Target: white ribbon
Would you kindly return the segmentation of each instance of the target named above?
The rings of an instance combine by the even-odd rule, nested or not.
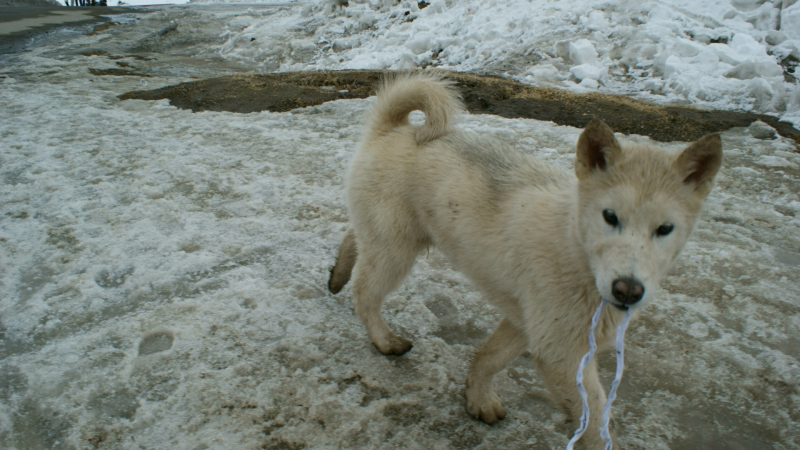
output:
[[[574,445],[580,438],[587,428],[590,414],[587,401],[587,393],[583,385],[583,371],[591,360],[597,348],[595,340],[595,329],[601,312],[608,300],[602,298],[600,303],[592,317],[588,338],[589,350],[581,359],[576,376],[576,383],[582,402],[582,412],[579,426],[574,435],[567,445],[567,450],[573,450]],[[616,396],[616,392],[622,376],[624,361],[624,335],[630,319],[631,312],[629,308],[616,330],[616,371],[607,400],[604,406],[600,430],[600,435],[605,442],[605,450],[611,450],[613,445],[608,428],[610,408]]]

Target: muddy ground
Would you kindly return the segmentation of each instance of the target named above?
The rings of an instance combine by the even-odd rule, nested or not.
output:
[[[12,2],[0,2],[0,55],[24,51],[33,42],[43,36],[54,34],[62,28],[90,26],[96,23],[100,23],[99,28],[95,27],[95,32],[111,26],[107,15],[129,13],[129,9],[116,7],[74,7],[68,8],[60,5],[38,6],[11,6]],[[28,21],[30,27],[17,31],[8,31],[12,25],[20,21]],[[73,15],[79,12],[85,16],[85,20],[76,20]],[[37,18],[40,22],[36,23]]]
[[[553,122],[560,125],[583,127],[593,118],[601,118],[615,130],[622,133],[644,135],[663,142],[695,140],[708,133],[719,132],[736,127],[746,127],[758,119],[767,123],[780,134],[800,142],[800,131],[772,116],[730,111],[704,111],[686,107],[653,105],[624,97],[597,93],[581,94],[551,88],[533,87],[503,78],[451,72],[442,72],[457,84],[469,111],[474,114],[492,114],[507,118],[528,118]],[[243,113],[262,111],[283,112],[339,99],[365,98],[374,94],[374,89],[386,72],[381,71],[326,71],[253,75],[238,75],[188,82],[153,90],[129,92],[121,95],[119,99],[169,99],[173,106],[194,111],[223,111]],[[107,75],[126,75],[122,69]],[[142,76],[132,71],[129,75]]]

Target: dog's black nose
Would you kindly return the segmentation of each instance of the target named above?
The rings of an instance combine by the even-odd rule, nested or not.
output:
[[[615,280],[612,284],[612,293],[616,300],[626,306],[634,304],[643,298],[644,291],[644,286],[637,280],[627,277],[623,277]]]

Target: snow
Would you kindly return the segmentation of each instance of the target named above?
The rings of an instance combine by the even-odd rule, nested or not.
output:
[[[781,29],[789,39],[800,39],[800,4],[794,2],[794,4],[782,10],[780,20]]]
[[[585,39],[582,39],[577,41],[569,43],[569,57],[576,65],[596,65],[598,55],[593,44],[589,41]]]
[[[435,249],[421,257],[411,277],[387,300],[384,311],[392,327],[414,340],[414,350],[401,358],[387,358],[375,352],[352,309],[349,289],[334,297],[326,292],[327,275],[347,220],[343,189],[345,171],[371,100],[344,100],[286,113],[189,112],[160,101],[117,100],[122,92],[246,70],[283,70],[357,67],[394,68],[429,61],[436,49],[442,67],[506,75],[533,83],[627,93],[658,101],[686,101],[700,106],[765,110],[799,121],[797,87],[764,71],[775,64],[765,40],[779,3],[711,1],[707,2],[438,2],[420,10],[410,5],[376,7],[354,2],[342,12],[316,2],[283,6],[188,6],[139,15],[118,34],[59,33],[0,63],[0,365],[0,447],[9,449],[278,448],[563,448],[576,425],[553,407],[529,357],[520,357],[496,377],[495,386],[509,413],[503,423],[488,427],[464,413],[463,385],[471,355],[500,318]],[[626,339],[626,369],[614,409],[621,446],[634,449],[703,448],[800,448],[800,155],[795,144],[758,124],[722,133],[725,164],[697,227],[658,299],[631,323]],[[461,127],[503,140],[543,160],[571,171],[579,129],[538,121],[477,115],[463,118]],[[115,67],[116,61],[145,64],[131,57],[83,56],[87,49],[106,48],[123,54],[175,19],[192,33],[179,54],[156,53],[154,78],[90,76],[87,68]],[[608,70],[606,77],[573,79],[572,47],[584,65]],[[605,387],[613,377],[613,354],[599,358]],[[724,76],[746,62],[753,79]],[[616,77],[623,60],[630,68],[630,80]],[[405,23],[404,7],[418,17]],[[598,53],[594,63],[584,39]],[[687,143],[668,143],[676,151]]]
[[[570,72],[579,80],[589,79],[596,80],[600,80],[606,73],[606,68],[601,68],[591,64],[580,64],[582,65],[575,66],[570,69]]]

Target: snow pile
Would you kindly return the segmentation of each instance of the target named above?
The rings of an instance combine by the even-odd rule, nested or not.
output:
[[[570,68],[570,72],[579,80],[581,86],[597,89],[600,81],[604,79],[608,71],[607,67],[600,64],[597,59],[598,55],[592,43],[588,40],[584,39],[569,43],[569,58],[576,65]]]
[[[795,40],[800,39],[800,4],[799,4],[792,0],[784,0],[783,3],[784,10],[780,13],[780,26],[781,28],[788,38]]]
[[[719,109],[737,109],[776,114],[800,128],[800,93],[793,66],[800,56],[800,5],[792,0],[744,0],[701,2],[684,0],[611,2],[591,0],[556,2],[545,0],[500,0],[460,2],[440,0],[418,4],[416,0],[349,2],[349,7],[341,8],[327,1],[285,4],[272,12],[233,17],[221,36],[226,42],[218,47],[222,57],[245,61],[262,71],[284,71],[330,69],[407,69],[417,67],[437,66],[453,70],[504,75],[534,84],[556,85],[580,91],[591,90],[632,95],[660,102],[686,102]]]

